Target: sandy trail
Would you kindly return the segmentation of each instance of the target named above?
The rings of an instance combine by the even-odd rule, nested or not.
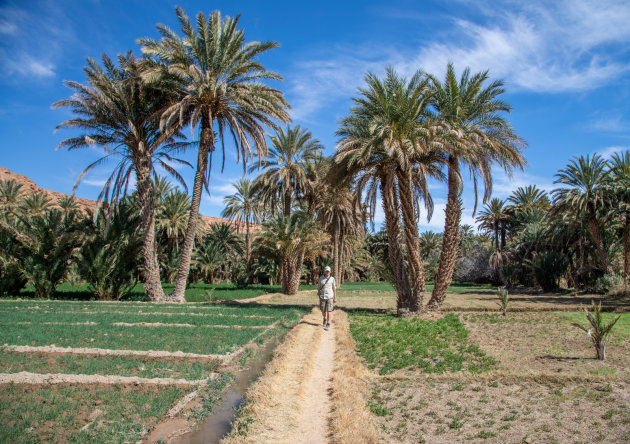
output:
[[[315,352],[315,360],[313,372],[306,384],[306,394],[302,412],[296,433],[302,439],[296,442],[311,443],[326,443],[330,441],[330,435],[331,401],[330,397],[331,387],[331,380],[333,373],[335,349],[335,328],[331,327],[328,331],[324,331]]]

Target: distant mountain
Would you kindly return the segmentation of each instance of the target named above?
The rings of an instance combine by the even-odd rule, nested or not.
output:
[[[69,195],[55,191],[45,189],[40,187],[31,179],[23,175],[15,173],[4,167],[0,167],[0,181],[13,180],[22,185],[22,192],[28,194],[41,192],[54,202]],[[206,227],[213,223],[226,224],[233,226],[239,232],[245,232],[245,224],[238,224],[227,219],[209,216],[201,216]],[[78,207],[82,210],[87,211],[93,211],[97,205],[97,201],[78,197],[74,197]],[[259,228],[259,224],[250,223],[250,230],[255,231]]]

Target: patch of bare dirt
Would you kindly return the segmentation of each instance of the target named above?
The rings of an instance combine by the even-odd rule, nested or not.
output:
[[[419,378],[402,381],[382,381],[375,384],[372,402],[375,410],[379,413],[378,420],[381,428],[387,435],[387,442],[413,443],[422,442],[438,443],[473,442],[503,443],[508,442],[628,442],[630,438],[630,391],[626,383],[584,385],[575,383],[557,384],[539,384],[529,381],[525,383],[479,382],[472,380],[462,383],[436,382]]]
[[[608,340],[606,361],[596,360],[594,348],[584,332],[571,325],[570,321],[561,313],[510,313],[505,317],[498,315],[476,314],[459,315],[469,332],[469,338],[487,354],[498,360],[498,367],[514,374],[530,374],[541,373],[580,377],[600,376],[612,379],[622,379],[630,382],[630,343],[627,337],[613,331]]]
[[[39,353],[67,353],[76,354],[99,355],[139,356],[158,357],[196,358],[201,359],[209,359],[222,361],[231,359],[238,351],[223,355],[211,354],[205,354],[185,353],[180,351],[172,352],[147,350],[149,351],[135,350],[120,350],[93,348],[82,348],[47,346],[18,346],[5,344],[1,349],[8,351],[24,353],[38,352]]]
[[[217,377],[217,374],[213,374],[210,378],[201,380],[192,380],[168,378],[145,378],[124,376],[106,375],[62,374],[54,374],[48,373],[44,374],[34,373],[24,371],[17,373],[0,373],[0,384],[7,384],[11,383],[22,384],[61,384],[66,383],[89,384],[141,384],[164,385],[202,385],[207,383],[208,379],[213,379]]]

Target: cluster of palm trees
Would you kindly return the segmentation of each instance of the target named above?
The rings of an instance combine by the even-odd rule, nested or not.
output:
[[[119,200],[116,205],[104,205],[95,212],[81,210],[72,196],[55,201],[40,192],[30,194],[24,192],[20,183],[10,180],[0,182],[0,295],[17,295],[28,282],[32,283],[37,297],[52,297],[59,283],[66,281],[75,284],[86,283],[93,296],[100,300],[117,300],[131,293],[136,284],[144,280],[142,257],[143,238],[138,190]],[[158,178],[152,190],[156,207],[155,226],[155,243],[158,271],[162,281],[172,283],[177,273],[183,234],[186,228],[190,204],[189,196],[162,178]],[[238,265],[242,260],[242,241],[230,225],[212,224],[206,229],[198,231],[191,270],[195,280],[203,280],[212,283],[214,277],[234,281],[238,274]]]
[[[559,186],[549,194],[533,185],[519,188],[506,200],[493,199],[480,211],[478,219],[480,228],[492,236],[493,250],[491,263],[504,285],[537,284],[546,290],[555,290],[559,287],[561,279],[565,279],[569,287],[609,291],[622,284],[630,282],[630,151],[615,153],[609,161],[598,155],[576,157],[557,173],[555,183]]]
[[[450,63],[443,81],[419,71],[408,80],[399,76],[390,67],[383,79],[371,73],[365,76],[366,87],[361,88],[349,116],[342,120],[338,133],[340,140],[335,159],[336,177],[356,184],[358,193],[366,196],[363,200],[373,217],[378,195],[382,199],[388,243],[388,255],[398,296],[398,313],[422,311],[424,305],[425,275],[418,226],[422,201],[430,218],[433,206],[428,187],[429,178],[446,180],[448,185],[445,225],[433,293],[426,307],[434,310],[441,306],[451,282],[460,244],[461,196],[463,185],[461,168],[467,168],[472,178],[476,195],[478,179],[484,182],[484,201],[490,197],[492,188],[491,167],[494,162],[507,171],[525,164],[520,150],[524,144],[503,116],[511,107],[500,98],[504,90],[501,81],[489,82],[487,71],[472,75],[467,68],[458,79]]]
[[[117,208],[130,187],[135,189],[143,280],[150,299],[182,301],[192,264],[193,279],[235,276],[228,268],[243,268],[236,275],[248,282],[262,276],[279,281],[284,293],[295,294],[304,273],[312,282],[322,261],[330,261],[340,282],[361,267],[389,276],[395,284],[399,314],[441,307],[461,252],[475,243],[492,246],[489,265],[503,285],[532,284],[555,290],[563,277],[579,288],[620,275],[627,281],[630,273],[629,153],[615,155],[609,162],[598,156],[576,158],[556,175],[558,187],[550,196],[533,186],[519,189],[505,201],[492,198],[492,167],[499,167],[508,172],[525,166],[522,150],[525,144],[505,118],[511,108],[504,98],[504,83],[490,79],[488,72],[472,73],[467,68],[458,76],[450,63],[443,79],[421,71],[406,79],[389,67],[383,77],[368,72],[348,114],[339,122],[337,151],[325,158],[323,145],[305,128],[290,125],[289,106],[281,91],[268,85],[282,78],[262,65],[258,56],[278,46],[276,42],[247,42],[236,18],[199,13],[193,23],[178,7],[179,32],[158,24],[159,39],[138,39],[143,55],[139,59],[130,52],[114,61],[103,55],[102,66],[90,59],[85,70],[88,83],[66,82],[75,95],[54,105],[70,109],[75,116],[58,126],[77,130],[59,146],[71,150],[98,145],[105,149],[105,156],[87,167],[79,178],[111,157],[119,159],[100,196],[109,208]],[[245,239],[241,246],[235,233],[218,233],[229,228],[213,227],[210,234],[199,228],[199,207],[203,189],[209,189],[211,165],[218,147],[224,164],[227,137],[246,171],[258,176],[235,183],[235,193],[226,197],[224,215],[244,227]],[[447,184],[444,232],[440,235],[417,232],[421,211],[430,219],[434,204],[428,186],[436,180]],[[475,213],[480,189],[484,206],[477,221],[488,235],[475,237],[461,223],[464,175],[470,177],[475,197]],[[178,157],[185,150],[196,150],[197,160],[190,199],[178,167],[188,164]],[[379,201],[385,214],[384,232],[366,238],[366,221],[374,218]],[[184,187],[160,192],[157,171],[168,173]],[[165,296],[160,282],[163,278],[175,280],[174,293]],[[424,300],[427,278],[436,281],[429,301]],[[155,237],[167,239],[168,258],[161,253]],[[193,143],[183,136],[187,126],[192,130]],[[219,245],[215,240],[222,237],[232,241]],[[31,196],[33,209],[40,204]],[[380,256],[388,263],[376,265]],[[252,224],[261,224],[254,234]]]

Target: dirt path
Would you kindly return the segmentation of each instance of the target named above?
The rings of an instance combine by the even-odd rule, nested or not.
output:
[[[336,343],[335,338],[335,327],[329,329],[322,334],[316,350],[314,368],[309,380],[305,382],[307,389],[302,414],[298,423],[297,435],[303,439],[298,442],[311,443],[324,443],[330,441],[331,395],[331,380],[333,373]]]

